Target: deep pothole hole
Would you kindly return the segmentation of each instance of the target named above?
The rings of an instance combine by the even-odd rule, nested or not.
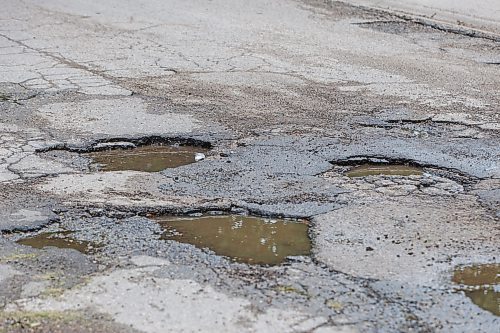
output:
[[[85,148],[73,147],[59,147],[39,152],[43,157],[67,164],[71,164],[82,170],[87,169],[92,172],[123,171],[157,172],[190,164],[204,159],[213,147],[209,142],[192,139],[153,137],[146,137],[138,139],[115,138],[96,142]]]
[[[395,160],[383,158],[371,157],[366,157],[353,157],[343,160],[339,160],[330,162],[337,173],[352,178],[372,176],[421,176],[424,172],[424,166],[421,165],[413,161],[407,160]]]
[[[398,159],[382,157],[362,156],[354,156],[349,158],[330,162],[333,166],[330,172],[338,176],[346,176],[352,178],[358,178],[376,176],[418,177],[427,175],[440,177],[449,179],[465,186],[473,184],[477,181],[477,179],[458,170],[446,168],[435,165],[422,163],[409,159]]]
[[[170,168],[175,168],[181,166],[190,164],[204,159],[210,149],[197,146],[174,144],[155,143],[148,145],[125,147],[115,147],[82,154],[82,155],[90,160],[90,167],[91,171],[129,171],[158,172]]]
[[[414,166],[403,164],[385,164],[369,163],[365,163],[355,166],[351,167],[345,171],[345,175],[352,178],[355,177],[376,176],[380,175],[385,176],[410,176],[414,175],[421,176],[424,172],[423,167]]]
[[[203,213],[195,213],[187,215],[174,215],[170,213],[147,213],[145,217],[159,225],[161,229],[160,241],[188,244],[202,250],[208,250],[219,256],[224,257],[233,262],[254,265],[274,266],[284,263],[291,257],[311,256],[312,243],[309,233],[310,223],[308,219],[272,217],[266,217],[236,213],[217,211],[208,211]],[[93,241],[77,232],[62,226],[55,229],[51,228],[28,234],[17,233],[13,235],[13,240],[18,244],[38,249],[53,247],[61,249],[72,249],[87,255],[94,255],[103,250],[105,253],[108,242],[105,236],[99,241]]]
[[[96,242],[86,241],[75,238],[72,231],[60,230],[59,231],[43,232],[36,234],[17,240],[16,243],[38,249],[42,249],[48,247],[53,247],[61,249],[72,249],[85,254],[94,254],[102,245]]]
[[[161,238],[165,240],[170,240],[193,245],[201,249],[207,248],[218,255],[226,257],[235,262],[251,264],[268,265],[275,265],[283,263],[287,257],[296,256],[307,256],[311,254],[312,244],[309,235],[309,222],[304,219],[271,218],[242,215],[211,215],[207,214],[199,216],[178,216],[166,215],[154,217],[153,220],[159,223],[162,227],[164,232]]]
[[[456,267],[453,273],[452,281],[456,286],[456,290],[461,291],[475,304],[481,308],[497,316],[500,316],[500,264],[480,264],[468,266],[462,266]]]
[[[125,140],[115,139],[104,142],[100,142],[92,146],[90,150],[82,153],[82,155],[90,160],[90,167],[91,171],[129,171],[158,172],[170,168],[174,168],[203,160],[211,148],[211,144],[207,142],[191,139],[173,139],[158,137],[147,137],[134,140]]]

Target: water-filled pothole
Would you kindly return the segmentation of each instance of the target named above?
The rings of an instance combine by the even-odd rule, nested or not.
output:
[[[473,303],[497,316],[500,316],[500,264],[484,264],[482,265],[465,266],[458,267],[455,269],[452,281],[456,284],[461,285],[458,289],[464,292],[466,296],[470,298]]]
[[[423,169],[419,167],[411,166],[400,164],[371,164],[369,163],[358,166],[352,168],[345,173],[347,177],[362,177],[376,175],[389,175],[400,176],[423,175]]]
[[[303,220],[271,219],[247,216],[233,215],[218,216],[186,217],[167,216],[158,217],[154,220],[160,223],[165,230],[163,239],[192,244],[199,248],[208,248],[219,255],[226,256],[237,262],[253,264],[265,264],[272,265],[281,263],[289,256],[309,255],[311,250],[311,242],[308,236],[308,222]]]
[[[100,171],[124,171],[128,170],[150,172],[158,172],[168,168],[173,168],[193,163],[196,161],[196,154],[205,154],[209,149],[196,146],[152,144],[131,148],[119,148],[107,150],[103,150],[82,154],[93,161],[91,167]]]
[[[77,240],[71,237],[72,232],[68,231],[64,231],[60,232],[53,232],[41,233],[37,235],[21,239],[16,242],[19,244],[24,245],[39,249],[43,249],[45,247],[55,247],[65,249],[73,249],[85,254],[89,254],[93,252],[98,246],[90,242],[85,241]]]

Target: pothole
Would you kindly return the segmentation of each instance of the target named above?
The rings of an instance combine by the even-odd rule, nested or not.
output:
[[[437,31],[431,27],[412,22],[404,21],[396,21],[376,21],[357,23],[353,23],[360,27],[374,30],[380,32],[394,34],[398,34],[425,33],[434,33]]]
[[[18,240],[16,243],[27,246],[34,247],[32,248],[42,249],[46,247],[54,247],[64,249],[73,249],[85,254],[91,254],[96,250],[98,246],[94,243],[85,241],[77,240],[71,237],[72,232],[68,231],[61,231],[57,232],[50,232],[42,233],[29,237]]]
[[[365,164],[353,167],[344,174],[349,177],[362,177],[376,175],[391,175],[400,176],[423,175],[423,169],[419,167],[412,166],[400,164],[376,164],[372,163],[370,164]]]
[[[199,159],[203,159],[208,149],[197,146],[181,145],[169,145],[158,143],[154,144],[130,148],[128,147],[102,150],[81,154],[92,160],[91,169],[99,171],[125,171],[129,170],[133,171],[154,172],[158,172],[168,168],[173,168],[193,163]]]
[[[460,286],[456,289],[463,291],[467,297],[471,299],[473,303],[483,309],[492,313],[497,316],[500,316],[500,264],[482,264],[484,265],[462,266],[456,268],[453,275],[452,282]]]
[[[188,243],[200,248],[207,248],[219,255],[228,257],[232,260],[240,263],[274,265],[282,263],[289,256],[302,256],[310,254],[312,245],[308,233],[308,222],[304,220],[275,219],[235,215],[224,215],[222,216],[182,217],[174,216],[162,216],[154,219],[165,229],[162,239]]]
[[[382,156],[352,156],[345,159],[330,161],[333,166],[329,173],[339,176],[346,176],[354,178],[358,177],[377,176],[385,176],[414,177],[418,178],[426,174],[451,180],[463,185],[472,185],[477,182],[477,178],[471,176],[456,169],[442,167],[438,165],[420,162],[415,160],[404,158],[390,158]]]

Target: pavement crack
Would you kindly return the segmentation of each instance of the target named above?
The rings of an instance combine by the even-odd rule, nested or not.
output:
[[[458,25],[456,25],[435,20],[431,17],[424,17],[417,15],[406,14],[394,11],[389,9],[375,8],[368,5],[356,5],[344,0],[336,0],[348,6],[366,11],[383,17],[387,17],[387,15],[409,22],[431,28],[436,30],[472,38],[480,38],[490,40],[496,42],[500,42],[500,35],[496,33]]]
[[[70,68],[81,70],[102,78],[108,81],[118,85],[118,80],[114,77],[105,73],[105,71],[97,70],[81,64],[67,58],[58,53],[46,51],[42,49],[38,49],[30,46],[24,42],[10,37],[4,33],[0,33],[0,37],[2,37],[13,43],[14,43],[26,49],[31,50],[54,60],[60,64],[68,66]],[[34,72],[37,74],[53,88],[55,87],[54,82],[48,78],[39,70]],[[77,85],[78,89],[81,87]]]

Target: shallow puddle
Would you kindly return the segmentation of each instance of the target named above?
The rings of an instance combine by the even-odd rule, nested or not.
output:
[[[29,246],[34,248],[41,249],[45,247],[54,247],[66,249],[73,249],[85,254],[91,253],[95,248],[92,243],[84,241],[76,240],[70,237],[71,232],[67,231],[61,232],[43,233],[30,237],[18,240],[17,243],[23,245]]]
[[[206,153],[208,149],[200,147],[188,146],[176,146],[155,144],[157,145],[148,145],[130,149],[119,148],[110,150],[105,150],[88,153],[83,155],[91,159],[95,168],[100,171],[121,171],[130,170],[134,171],[155,172],[161,171],[168,168],[173,168],[189,164],[194,163],[196,153]]]
[[[208,248],[219,255],[230,257],[234,261],[252,264],[279,264],[288,256],[309,255],[311,250],[311,242],[308,236],[308,223],[304,221],[277,219],[271,219],[234,215],[224,216],[206,216],[193,218],[187,217],[160,217],[155,219],[164,227],[165,232],[162,238],[191,244],[201,248]]]
[[[500,316],[500,264],[487,264],[483,265],[477,265],[465,267],[459,267],[455,269],[452,281],[461,286],[457,289],[464,291],[465,295],[471,299],[473,303],[497,316]]]
[[[361,177],[375,175],[394,175],[401,176],[420,175],[424,172],[422,168],[404,165],[377,164],[366,164],[359,166],[355,167],[346,172],[347,177]]]

